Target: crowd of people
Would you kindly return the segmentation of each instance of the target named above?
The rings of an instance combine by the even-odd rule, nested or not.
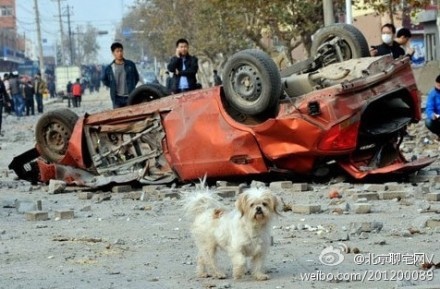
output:
[[[3,74],[3,79],[0,79],[0,135],[3,135],[2,128],[2,120],[3,112],[7,114],[14,114],[18,117],[33,115],[35,115],[35,103],[37,108],[37,113],[43,113],[43,94],[47,92],[46,82],[41,78],[41,74],[37,73],[33,79],[25,76],[20,76],[16,70],[12,72]]]

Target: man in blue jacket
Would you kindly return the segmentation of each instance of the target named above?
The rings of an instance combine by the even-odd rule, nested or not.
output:
[[[123,57],[123,45],[117,41],[111,45],[111,49],[114,59],[112,63],[105,68],[104,74],[102,80],[104,85],[110,88],[110,94],[113,105],[113,108],[117,108],[126,106],[129,94],[134,90],[139,80],[139,75],[135,63]]]
[[[426,116],[425,124],[428,129],[435,134],[440,137],[440,74],[436,78],[434,87],[429,93],[427,97],[426,108],[425,110]]]

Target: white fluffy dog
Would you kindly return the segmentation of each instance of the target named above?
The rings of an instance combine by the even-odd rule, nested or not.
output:
[[[246,267],[247,257],[252,263],[252,274],[258,280],[266,280],[270,277],[263,272],[263,264],[270,245],[270,221],[274,214],[278,214],[279,200],[266,188],[251,188],[240,194],[236,201],[234,210],[229,211],[218,201],[213,197],[213,193],[207,189],[203,189],[187,194],[185,208],[187,213],[193,217],[192,233],[199,251],[197,261],[197,277],[204,277],[212,276],[223,280],[227,276],[217,267],[215,257],[218,248],[226,251],[231,259],[233,267],[233,279],[240,279],[247,271]]]

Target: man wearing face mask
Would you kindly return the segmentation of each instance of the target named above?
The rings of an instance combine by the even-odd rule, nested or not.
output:
[[[382,44],[377,46],[372,46],[372,49],[370,51],[371,56],[381,56],[385,55],[392,54],[394,59],[398,58],[406,54],[404,50],[395,40],[394,42],[394,38],[396,31],[396,27],[392,24],[388,23],[382,26],[381,31]]]
[[[428,129],[435,134],[440,138],[440,75],[438,75],[435,80],[434,88],[430,91],[427,97],[426,107],[425,111],[426,115],[425,124]]]

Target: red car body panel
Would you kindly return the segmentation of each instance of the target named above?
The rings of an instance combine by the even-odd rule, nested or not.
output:
[[[88,127],[99,126],[118,131],[118,126],[125,126],[128,122],[140,121],[155,113],[159,113],[165,136],[162,141],[163,152],[170,168],[184,181],[193,180],[206,175],[211,178],[266,173],[273,168],[305,174],[310,173],[318,159],[330,156],[343,158],[338,161],[342,167],[355,178],[362,178],[370,174],[379,174],[418,169],[434,161],[432,158],[409,163],[401,155],[389,166],[362,171],[353,153],[357,145],[357,136],[362,115],[368,105],[386,95],[403,88],[409,91],[413,102],[413,119],[421,120],[420,99],[408,59],[394,61],[390,58],[385,58],[377,62],[385,67],[392,66],[391,70],[380,70],[373,75],[356,78],[318,90],[313,91],[295,99],[285,99],[281,101],[277,115],[262,122],[238,122],[231,117],[223,96],[221,86],[170,96],[150,102],[85,116],[80,118],[75,126],[64,158],[56,164],[49,164],[40,159],[38,163],[40,171],[40,181],[47,181],[54,178],[77,184],[87,184],[86,178],[92,178],[96,174],[91,163],[86,161],[88,154],[84,130]],[[313,101],[319,104],[319,115],[310,114],[310,105]],[[125,177],[125,181],[136,179],[135,174]]]

